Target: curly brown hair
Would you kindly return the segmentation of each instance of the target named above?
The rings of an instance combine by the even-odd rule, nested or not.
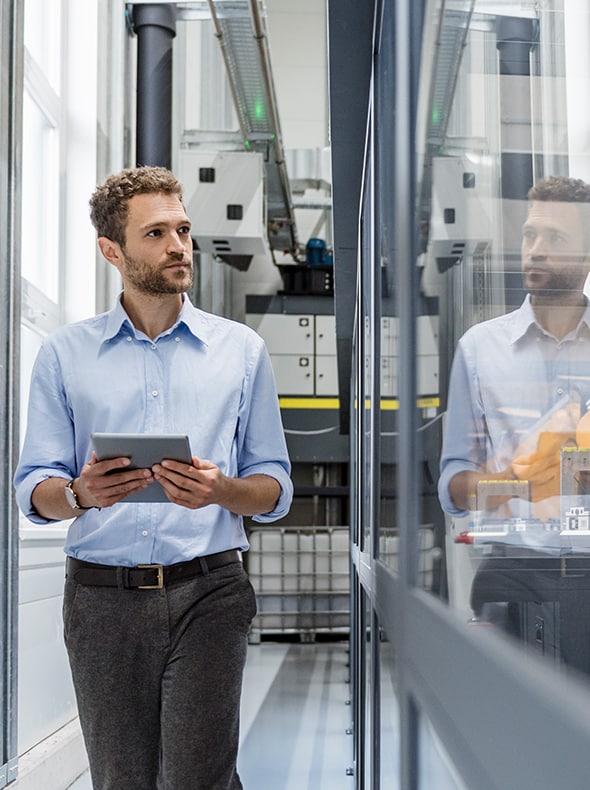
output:
[[[550,176],[537,181],[530,189],[527,196],[530,203],[537,201],[560,202],[583,204],[590,204],[590,185],[581,179],[565,176]],[[582,230],[586,251],[590,251],[590,234],[589,209],[580,205],[578,210],[581,218]]]
[[[590,203],[590,185],[581,179],[564,176],[550,176],[540,180],[533,185],[528,193],[528,201],[576,202],[585,203]]]
[[[128,205],[130,198],[142,194],[159,193],[178,196],[179,202],[183,203],[182,185],[167,168],[152,166],[141,166],[134,168],[128,168],[109,176],[94,192],[89,202],[91,221],[99,237],[105,237],[125,247],[125,234],[128,217]]]

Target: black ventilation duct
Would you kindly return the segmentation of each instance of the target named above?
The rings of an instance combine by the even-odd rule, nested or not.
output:
[[[137,78],[136,157],[136,165],[150,165],[171,168],[172,152],[172,42],[176,32],[176,22],[177,12],[175,4],[134,4],[132,11],[132,24],[138,39]]]

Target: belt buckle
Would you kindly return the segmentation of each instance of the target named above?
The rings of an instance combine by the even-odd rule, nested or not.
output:
[[[157,569],[157,584],[153,585],[138,585],[137,589],[149,590],[160,589],[164,588],[164,578],[163,565],[159,564],[146,564],[142,565],[138,565],[136,569]]]

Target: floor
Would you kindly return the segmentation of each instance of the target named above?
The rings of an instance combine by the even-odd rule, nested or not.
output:
[[[244,681],[241,742],[238,768],[245,790],[353,790],[353,778],[346,773],[352,764],[352,736],[346,733],[351,724],[350,715],[348,673],[348,643],[344,641],[309,643],[265,643],[250,645]],[[70,790],[93,790],[87,773],[70,786]]]

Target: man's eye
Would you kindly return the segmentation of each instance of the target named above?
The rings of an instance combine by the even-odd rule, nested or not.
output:
[[[526,230],[524,231],[523,232],[523,238],[528,241],[530,242],[534,241],[536,237],[536,233],[532,230]]]
[[[566,242],[567,241],[566,237],[562,234],[558,232],[553,232],[550,237],[550,240],[552,244],[562,244]]]
[[[157,237],[161,235],[161,231],[159,229],[156,229],[149,231],[147,235],[150,237]]]
[[[179,233],[184,234],[190,234],[190,230],[191,230],[190,226],[184,226],[180,228],[179,229]]]

